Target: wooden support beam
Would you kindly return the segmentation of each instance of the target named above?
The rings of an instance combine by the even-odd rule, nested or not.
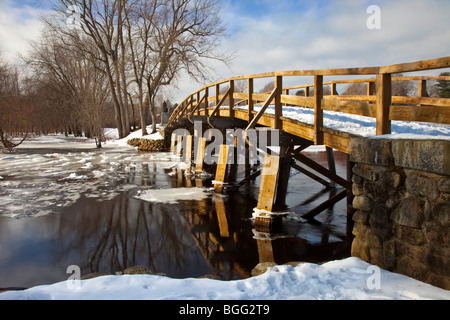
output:
[[[391,122],[389,118],[390,114],[390,109],[392,102],[392,81],[391,74],[382,74],[377,76],[376,99],[376,110],[377,114],[376,117],[377,121],[376,126],[376,134],[377,136],[391,133]]]
[[[197,115],[199,115],[199,112],[200,107],[204,100],[205,102],[206,100],[205,104],[207,101],[207,97],[206,93],[200,100],[199,95],[200,93],[197,94],[197,99],[199,99],[197,104],[191,111],[189,115],[194,115],[195,111],[196,112],[198,113]]]
[[[181,159],[182,154],[183,150],[183,136],[179,135],[180,136],[177,136],[176,155],[177,157]]]
[[[271,212],[273,211],[274,204],[276,193],[277,182],[279,165],[280,163],[280,157],[278,156],[266,155],[264,159],[260,188],[257,209],[263,210]]]
[[[333,187],[332,186],[329,182],[321,178],[309,171],[303,168],[297,164],[295,163],[294,163],[290,165],[293,168],[304,174],[310,178],[320,183],[326,187],[329,188]]]
[[[176,145],[177,139],[177,135],[176,133],[172,133],[171,138],[171,143],[170,152],[173,153]]]
[[[350,190],[352,189],[352,183],[341,177],[331,172],[331,171],[310,159],[303,155],[299,153],[291,153],[291,156],[295,159],[306,165],[324,176],[328,178],[347,189]]]
[[[246,177],[237,184],[237,188],[238,188],[244,185],[250,181],[255,179],[262,174],[262,170],[259,170],[255,172]]]
[[[231,88],[228,88],[227,92],[225,94],[222,98],[217,104],[215,108],[211,114],[210,117],[212,117],[216,115],[216,114],[227,99],[227,98],[230,94],[231,90]],[[216,98],[218,97],[216,94]]]
[[[193,136],[191,135],[187,135],[186,137],[185,135],[185,140],[184,147],[185,145],[184,157],[184,161],[188,166],[186,170],[186,173],[189,174],[191,173],[192,157],[193,143]]]
[[[266,110],[270,105],[273,99],[274,99],[277,94],[278,89],[276,88],[275,88],[270,95],[266,101],[263,106],[258,113],[253,119],[248,126],[247,125],[246,131],[255,127],[257,123],[264,114]]]
[[[222,193],[224,189],[224,184],[226,180],[227,168],[227,163],[229,150],[229,146],[227,145],[221,145],[218,161],[215,180],[217,183],[214,184],[214,188],[215,192]]]
[[[205,150],[206,146],[206,138],[202,138],[199,138],[196,152],[195,171],[196,173],[200,173],[203,171],[204,157]]]
[[[336,174],[336,168],[334,155],[334,151],[332,148],[328,147],[326,147],[327,160],[328,164],[328,168],[335,176]],[[331,184],[334,185],[334,183],[335,182],[331,181]]]
[[[291,164],[294,160],[286,155],[287,147],[280,147],[280,160],[278,174],[277,183],[277,187],[275,203],[275,209],[280,210],[286,209],[287,205],[286,204],[286,198],[289,180],[290,176]]]
[[[339,193],[321,204],[312,210],[302,216],[302,218],[310,220],[314,218],[316,216],[336,203],[343,199],[347,196],[347,190],[344,190]]]

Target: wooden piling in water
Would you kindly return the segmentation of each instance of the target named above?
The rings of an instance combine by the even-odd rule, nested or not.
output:
[[[215,192],[222,193],[224,189],[224,184],[226,181],[227,167],[227,163],[229,150],[229,146],[227,145],[222,145],[220,149],[216,172],[214,188]]]

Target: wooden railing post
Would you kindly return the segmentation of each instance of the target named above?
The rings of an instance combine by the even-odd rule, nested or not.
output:
[[[253,116],[254,106],[253,96],[254,88],[254,80],[253,78],[249,78],[248,81],[248,106],[249,118],[248,122],[250,123],[253,119],[254,115]]]
[[[220,101],[219,97],[220,93],[220,84],[216,84],[215,87],[216,91],[215,96],[215,106],[217,106],[218,105]]]
[[[315,113],[314,129],[315,135],[315,145],[323,145],[324,142],[323,137],[323,130],[322,132],[323,124],[323,112],[322,108],[323,90],[323,75],[316,75],[314,79],[314,95],[315,101],[314,105]]]
[[[376,98],[376,135],[379,136],[380,135],[391,134],[391,122],[389,118],[390,112],[390,108],[392,101],[392,79],[391,74],[378,74],[376,81]]]
[[[209,87],[206,87],[205,90],[205,116],[208,116],[209,111],[208,113],[209,101]]]
[[[234,81],[235,80],[230,80],[229,83],[230,92],[229,95],[229,102],[230,118],[234,118],[234,96],[233,98],[235,84]]]
[[[367,96],[370,96],[375,95],[376,91],[376,84],[373,82],[369,82],[371,81],[367,82]]]
[[[429,97],[428,93],[427,92],[427,80],[418,80],[417,91],[417,96],[420,97]]]
[[[201,100],[200,92],[201,91],[197,92],[197,98],[196,96],[197,101],[196,99],[197,104],[196,109],[197,115],[200,115],[200,106],[201,108],[200,104]]]
[[[290,90],[289,89],[285,89],[285,90],[284,94],[287,95],[291,94],[290,93]],[[288,103],[286,103],[283,105],[287,107],[288,105]]]
[[[282,129],[282,123],[280,118],[282,117],[282,105],[281,100],[282,88],[282,76],[276,76],[275,79],[275,87],[277,90],[277,92],[274,99],[275,101],[275,122],[274,129]]]

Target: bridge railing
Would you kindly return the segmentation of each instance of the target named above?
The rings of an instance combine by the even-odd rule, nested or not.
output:
[[[322,111],[327,110],[369,117],[376,118],[376,135],[391,134],[391,120],[418,122],[425,122],[441,124],[450,124],[450,99],[430,97],[427,92],[427,81],[445,80],[450,82],[450,77],[436,76],[410,76],[394,77],[395,74],[415,72],[446,68],[450,68],[450,57],[379,67],[313,70],[300,70],[265,73],[228,78],[205,86],[189,95],[175,110],[169,120],[169,124],[181,118],[188,118],[192,115],[217,116],[224,109],[228,110],[227,116],[233,118],[237,110],[233,107],[239,104],[247,105],[249,125],[247,129],[254,127],[265,113],[270,105],[274,106],[274,118],[272,127],[276,129],[282,129],[283,106],[296,106],[314,109],[313,139],[316,144],[323,144],[324,123]],[[413,81],[417,83],[417,96],[393,96],[393,83],[398,81]],[[366,91],[364,95],[339,95],[337,91],[337,85],[348,85],[354,83],[361,83],[366,85]],[[255,93],[255,80],[274,78],[273,92]],[[284,82],[298,81],[298,77],[313,77],[313,83],[282,87]],[[338,76],[373,76],[366,79],[335,80],[324,82],[324,77],[335,77]],[[245,83],[246,90],[237,89],[236,83]],[[295,91],[304,90],[304,95],[291,95]],[[257,113],[254,109],[255,105],[263,105]],[[328,94],[324,94],[324,89],[329,86]]]

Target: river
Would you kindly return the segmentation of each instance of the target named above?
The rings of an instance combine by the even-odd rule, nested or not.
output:
[[[313,224],[300,218],[300,213],[306,212],[333,195],[336,190],[324,190],[323,186],[292,169],[286,203],[292,210],[280,229],[270,234],[255,230],[251,216],[257,203],[259,179],[236,190],[218,196],[212,190],[213,174],[187,178],[182,171],[176,169],[177,162],[170,153],[140,153],[131,147],[108,143],[100,150],[95,149],[93,144],[81,139],[68,140],[58,136],[51,139],[36,139],[19,148],[15,154],[0,156],[0,288],[15,287],[29,287],[62,281],[68,278],[67,268],[72,265],[79,266],[83,275],[96,272],[117,274],[132,266],[146,266],[156,273],[175,278],[201,277],[206,276],[224,280],[250,278],[252,269],[260,262],[274,261],[280,264],[292,261],[321,262],[349,257],[349,249],[345,200],[319,215]],[[346,170],[345,155],[335,152],[338,175],[345,176]],[[325,152],[307,152],[303,153],[325,166],[327,162]],[[138,197],[143,193],[154,194],[154,200],[143,200]],[[190,189],[202,197],[190,197]],[[238,171],[238,179],[243,177],[244,172]]]

